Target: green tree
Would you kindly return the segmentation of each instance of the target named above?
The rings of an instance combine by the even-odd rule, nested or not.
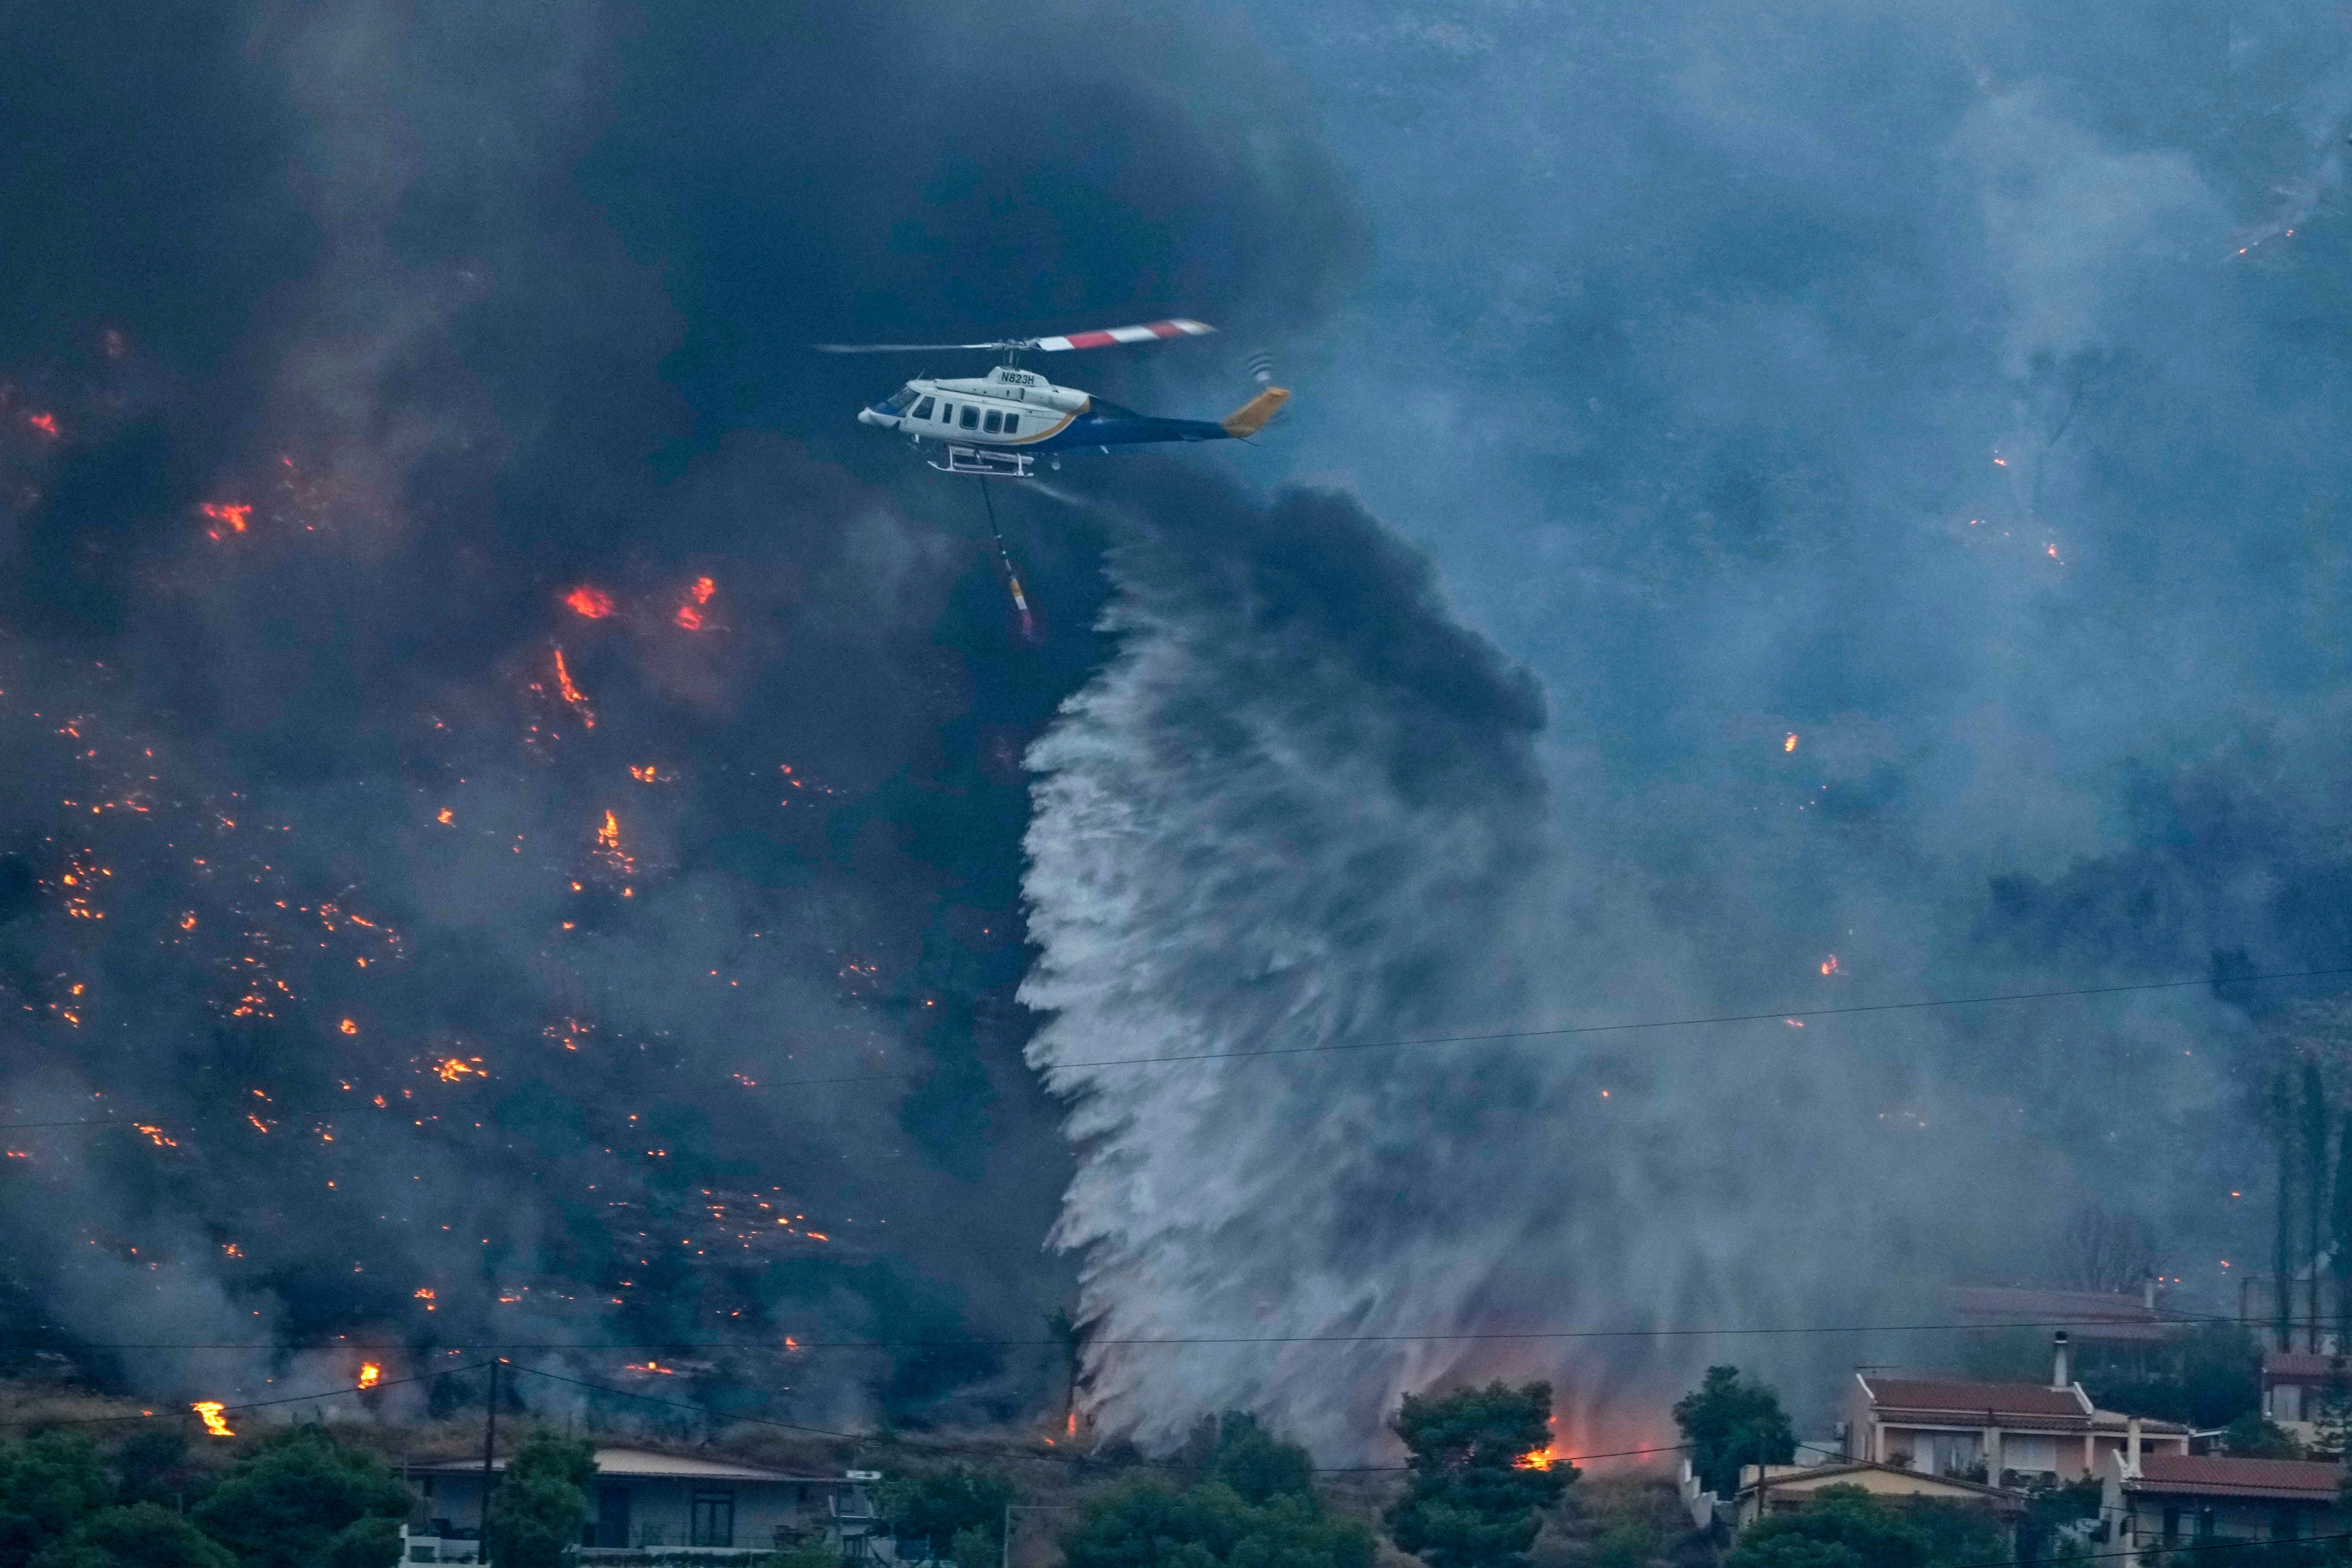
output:
[[[259,1450],[239,1460],[189,1516],[201,1530],[234,1552],[247,1568],[392,1568],[398,1556],[397,1528],[411,1508],[412,1493],[380,1459],[338,1444],[319,1426],[297,1426],[269,1437]]]
[[[1525,1568],[1524,1553],[1540,1528],[1535,1510],[1557,1502],[1578,1472],[1565,1462],[1529,1462],[1549,1447],[1550,1385],[1538,1381],[1514,1390],[1498,1382],[1483,1388],[1462,1388],[1437,1396],[1406,1395],[1392,1428],[1409,1449],[1412,1481],[1407,1493],[1385,1516],[1392,1538],[1401,1549],[1419,1556],[1433,1568]]]
[[[1774,1515],[1749,1527],[1724,1560],[1724,1568],[1948,1568],[2005,1559],[1998,1531],[1979,1513],[1956,1505],[1927,1502],[1894,1504],[1876,1499],[1857,1487],[1823,1487],[1804,1508]]]
[[[1003,1477],[965,1465],[885,1481],[876,1489],[876,1506],[897,1537],[927,1541],[933,1554],[950,1553],[961,1568],[983,1568],[1000,1553],[1004,1510],[1015,1493],[1013,1485]]]
[[[1264,1426],[1254,1414],[1230,1410],[1218,1419],[1215,1441],[1207,1466],[1207,1478],[1228,1484],[1244,1501],[1260,1506],[1280,1494],[1312,1498],[1312,1458],[1303,1447],[1286,1441]]]
[[[116,1497],[121,1503],[175,1501],[184,1492],[189,1480],[187,1435],[176,1426],[135,1432],[118,1447],[112,1458],[118,1483]]]
[[[103,1509],[86,1516],[66,1537],[44,1549],[35,1560],[36,1568],[238,1568],[236,1557],[186,1521],[151,1500]]]
[[[0,1568],[21,1568],[45,1547],[67,1535],[87,1516],[110,1500],[111,1487],[96,1447],[81,1436],[51,1431],[15,1444],[0,1444]]]
[[[491,1494],[487,1554],[493,1568],[559,1568],[569,1550],[579,1544],[587,1508],[586,1487],[595,1468],[593,1446],[587,1440],[569,1438],[543,1428],[530,1435],[513,1455]]]
[[[1087,1504],[1079,1522],[1064,1540],[1066,1568],[1370,1568],[1373,1555],[1373,1535],[1359,1523],[1325,1521],[1312,1498],[1281,1493],[1263,1506],[1253,1506],[1223,1482],[1212,1480],[1180,1491],[1155,1477],[1118,1486]]]
[[[1706,1370],[1701,1387],[1678,1401],[1671,1411],[1688,1449],[1690,1461],[1702,1487],[1727,1499],[1737,1490],[1741,1468],[1747,1464],[1790,1464],[1796,1451],[1793,1431],[1774,1388],[1763,1384],[1743,1384],[1736,1366],[1714,1366]]]
[[[2303,1446],[2294,1436],[2257,1410],[2250,1410],[2231,1423],[2222,1432],[2221,1446],[2228,1454],[2238,1457],[2287,1459],[2300,1459],[2305,1457]]]
[[[761,1559],[762,1568],[842,1568],[843,1561],[839,1553],[822,1540],[805,1542]]]

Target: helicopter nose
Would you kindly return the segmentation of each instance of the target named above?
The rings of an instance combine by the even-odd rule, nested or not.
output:
[[[885,411],[877,405],[861,408],[856,417],[860,425],[877,426],[884,423]]]

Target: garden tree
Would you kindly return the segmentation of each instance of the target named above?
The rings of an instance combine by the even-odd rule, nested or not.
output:
[[[1312,1496],[1312,1460],[1303,1447],[1285,1441],[1261,1425],[1255,1414],[1230,1410],[1217,1419],[1214,1443],[1207,1465],[1207,1479],[1222,1481],[1252,1505],[1263,1505],[1277,1495]]]
[[[1790,1463],[1796,1451],[1793,1431],[1774,1388],[1761,1384],[1743,1384],[1736,1366],[1714,1366],[1706,1370],[1701,1387],[1677,1402],[1671,1411],[1688,1449],[1690,1463],[1702,1487],[1726,1498],[1736,1492],[1742,1465]]]
[[[151,1500],[103,1509],[85,1516],[67,1536],[42,1550],[34,1560],[35,1568],[239,1568],[236,1556],[183,1518]]]
[[[1549,1447],[1550,1385],[1538,1381],[1514,1390],[1498,1382],[1483,1388],[1461,1388],[1441,1395],[1406,1395],[1392,1427],[1408,1448],[1412,1480],[1407,1493],[1385,1516],[1396,1545],[1435,1568],[1525,1568],[1525,1552],[1539,1530],[1536,1510],[1555,1503],[1579,1472],[1564,1462],[1543,1458]]]
[[[185,1432],[174,1428],[134,1432],[119,1446],[112,1458],[118,1482],[115,1500],[124,1504],[144,1501],[176,1504],[183,1497],[192,1478],[188,1464],[188,1445]]]
[[[1076,1526],[1064,1538],[1065,1568],[1371,1568],[1375,1542],[1370,1531],[1356,1522],[1326,1521],[1311,1496],[1280,1493],[1262,1506],[1253,1506],[1223,1481],[1210,1480],[1181,1491],[1155,1477],[1127,1482],[1088,1502]]]
[[[1750,1526],[1724,1560],[1723,1568],[1951,1568],[2005,1560],[2009,1556],[1995,1528],[1979,1512],[1956,1505],[1914,1500],[1897,1504],[1878,1500],[1857,1487],[1835,1486],[1822,1488],[1803,1509],[1775,1514]]]
[[[412,1506],[409,1489],[376,1458],[339,1445],[319,1426],[297,1426],[271,1436],[258,1450],[240,1459],[189,1516],[197,1526],[236,1555],[247,1568],[390,1568],[398,1559],[397,1528]]]
[[[39,1551],[68,1534],[83,1518],[110,1500],[110,1484],[97,1449],[81,1436],[51,1431],[12,1444],[0,1444],[0,1568],[24,1568]]]
[[[595,1468],[593,1446],[585,1439],[568,1438],[546,1428],[532,1433],[514,1453],[491,1494],[487,1554],[493,1568],[560,1568],[571,1550],[578,1545],[587,1508],[586,1487]]]
[[[885,1481],[876,1490],[877,1508],[897,1537],[928,1541],[934,1555],[943,1552],[962,1568],[985,1568],[999,1559],[1005,1507],[1013,1498],[1014,1487],[1003,1477],[965,1465]]]
[[[2222,1431],[2221,1445],[2225,1453],[2238,1457],[2302,1460],[2305,1456],[2303,1446],[2294,1436],[2257,1410],[2249,1410],[2233,1421]]]

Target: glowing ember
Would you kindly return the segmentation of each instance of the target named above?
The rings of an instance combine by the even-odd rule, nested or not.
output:
[[[650,1360],[643,1363],[626,1363],[625,1370],[640,1373],[675,1376],[678,1373],[673,1369],[661,1368],[656,1362]]]
[[[226,1418],[226,1405],[218,1400],[193,1403],[192,1409],[202,1419],[207,1436],[226,1438],[236,1436]]]
[[[1827,956],[1819,966],[1821,975],[1831,976],[1840,973],[1840,967],[1837,956],[1833,953]]]
[[[414,1291],[414,1297],[418,1300],[428,1300],[435,1299],[436,1292],[430,1288],[420,1287]]]
[[[564,701],[577,710],[584,727],[592,729],[595,726],[595,714],[584,696],[571,678],[563,651],[559,647],[554,650],[553,664],[559,693]]]
[[[598,619],[609,617],[615,613],[614,600],[608,593],[592,586],[583,585],[573,589],[564,596],[562,602],[569,608],[584,618]]]
[[[1798,749],[1799,742],[1799,736],[1794,732],[1788,732],[1785,737],[1783,744],[1783,750],[1785,753],[1791,753]]]
[[[707,604],[715,594],[715,582],[710,576],[701,576],[697,579],[689,591],[693,602],[698,605]]]
[[[242,533],[247,531],[253,509],[250,504],[234,504],[205,502],[199,507],[201,513],[218,526],[207,530],[208,537],[217,541],[224,536],[224,528],[229,533]]]
[[[699,631],[705,628],[705,619],[699,609],[690,605],[679,606],[673,618],[674,623],[682,628],[691,631]]]
[[[346,1036],[355,1036],[359,1031],[355,1020],[349,1018],[343,1018],[339,1025],[339,1032]]]
[[[42,413],[26,416],[26,424],[47,438],[57,439],[61,433],[54,414]]]
[[[231,1258],[239,1258],[244,1256],[239,1244],[229,1242],[222,1244],[222,1250],[225,1257]]]
[[[157,1147],[176,1147],[176,1142],[164,1134],[158,1124],[133,1123],[134,1129],[146,1137]]]
[[[453,824],[454,813],[451,808],[444,807],[436,814],[436,820],[438,825],[447,826]]]
[[[465,1058],[452,1056],[442,1059],[434,1065],[436,1075],[443,1082],[457,1082],[469,1076],[487,1076],[479,1065],[481,1058]]]
[[[362,1390],[376,1388],[382,1379],[382,1369],[377,1363],[366,1363],[361,1366],[356,1386]]]

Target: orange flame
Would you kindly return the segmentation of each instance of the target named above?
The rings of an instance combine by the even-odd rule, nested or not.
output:
[[[1836,955],[1833,953],[1827,956],[1821,963],[1819,967],[1821,974],[1826,977],[1840,973],[1840,965]]]
[[[26,424],[46,437],[54,439],[61,434],[54,414],[41,413],[26,416]]]
[[[1521,1456],[1513,1461],[1513,1468],[1521,1469],[1548,1470],[1557,1462],[1557,1457],[1550,1446]]]
[[[356,1036],[359,1031],[356,1022],[351,1018],[343,1018],[339,1025],[339,1032],[346,1036]]]
[[[431,1288],[420,1287],[414,1291],[414,1299],[428,1300],[435,1299],[436,1292]]]
[[[205,1401],[193,1404],[191,1408],[202,1419],[207,1436],[227,1438],[235,1436],[226,1419],[225,1403],[217,1401]]]
[[[1799,735],[1794,732],[1788,732],[1785,737],[1783,747],[1784,752],[1793,752],[1799,746]]]
[[[217,524],[225,525],[229,533],[242,533],[247,530],[253,510],[252,505],[205,502],[199,508],[202,514]],[[207,529],[208,537],[216,540],[223,537],[222,528]]]
[[[614,615],[614,603],[610,594],[584,584],[565,595],[562,603],[575,613],[587,619],[602,619]]]
[[[563,651],[558,647],[554,651],[553,665],[560,694],[563,700],[576,709],[585,728],[593,729],[596,717],[584,696],[571,678]]]
[[[705,620],[700,611],[692,605],[681,605],[673,617],[674,623],[682,628],[691,631],[699,631],[705,628]]]
[[[487,1076],[479,1065],[480,1058],[468,1059],[452,1056],[436,1063],[435,1070],[443,1082],[457,1082],[468,1076]]]
[[[715,594],[715,582],[710,576],[698,577],[689,591],[694,603],[698,605],[707,604]]]
[[[382,1379],[382,1369],[377,1363],[363,1363],[360,1369],[356,1386],[362,1390],[372,1389],[377,1386]]]
[[[673,1369],[661,1368],[655,1361],[649,1360],[643,1363],[625,1363],[625,1370],[642,1373],[675,1376],[678,1373]]]

